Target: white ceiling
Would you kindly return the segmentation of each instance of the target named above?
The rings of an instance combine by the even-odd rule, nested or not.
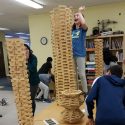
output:
[[[116,2],[120,2],[125,1],[125,0],[38,0],[40,1],[45,5],[43,9],[36,10],[36,9],[31,8],[19,3],[14,0],[0,0],[0,27],[5,27],[10,29],[11,30],[7,32],[24,32],[28,33],[28,15],[33,14],[38,14],[52,10],[52,9],[58,5],[66,5],[74,7],[72,8],[77,8],[82,5],[88,6],[92,6],[96,5],[112,3]]]

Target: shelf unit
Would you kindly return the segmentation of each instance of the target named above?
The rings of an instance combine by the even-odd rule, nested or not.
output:
[[[86,49],[87,53],[86,58],[86,76],[88,84],[91,84],[95,77],[95,76],[94,72],[95,74],[94,68],[96,67],[95,58],[95,48],[96,50],[94,40],[97,39],[102,39],[103,45],[103,47],[109,47],[110,51],[112,51],[113,54],[117,56],[118,60],[118,64],[122,66],[123,68],[124,74],[123,74],[125,78],[125,63],[123,66],[123,59],[125,59],[125,36],[124,34],[121,34],[117,35],[111,35],[103,36],[91,37],[91,36],[86,38]],[[89,67],[93,68],[93,71],[91,69],[87,68]],[[90,72],[92,71],[92,73]],[[92,82],[89,82],[90,81]]]

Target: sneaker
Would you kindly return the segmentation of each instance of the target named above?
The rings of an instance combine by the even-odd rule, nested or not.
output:
[[[39,98],[35,98],[35,100],[39,102],[39,101],[43,101]]]
[[[48,103],[50,103],[53,102],[49,99],[43,99],[43,102]]]

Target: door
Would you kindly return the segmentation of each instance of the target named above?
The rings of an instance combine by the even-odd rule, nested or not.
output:
[[[0,42],[0,77],[5,77],[6,76],[5,71],[5,66],[4,62],[3,49],[2,42]]]

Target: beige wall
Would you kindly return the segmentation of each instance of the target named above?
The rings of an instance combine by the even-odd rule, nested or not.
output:
[[[121,2],[123,3],[107,4],[109,5],[95,6],[86,8],[86,13],[85,17],[89,28],[88,33],[88,35],[92,34],[92,28],[96,26],[97,26],[97,20],[102,20],[107,19],[114,20],[118,22],[118,24],[109,25],[108,27],[112,27],[113,31],[119,30],[123,30],[125,33],[125,2]],[[121,15],[118,14],[121,13]]]
[[[52,56],[51,38],[51,33],[50,22],[50,18],[48,13],[44,13],[46,14],[36,15],[29,16],[29,25],[30,29],[31,41],[31,47],[38,59],[38,69],[45,61],[46,63],[46,59],[48,56]],[[46,37],[48,39],[48,43],[46,45],[42,45],[40,42],[41,37]]]
[[[38,58],[38,67],[40,67],[45,61],[47,57],[52,55],[51,39],[51,35],[50,20],[49,13],[44,13],[46,14],[37,15],[33,15],[29,16],[29,23],[31,38],[31,46],[35,54]],[[108,19],[118,21],[118,24],[112,25],[113,30],[123,30],[125,33],[125,2],[120,3],[112,4],[111,4],[99,6],[88,7],[87,6],[85,15],[86,21],[87,23],[89,28],[87,34],[88,35],[92,34],[92,28],[96,26],[97,26],[97,20]],[[48,44],[45,46],[41,45],[40,43],[40,39],[42,36],[46,36],[48,39]],[[121,13],[121,16],[119,16],[119,13]]]

